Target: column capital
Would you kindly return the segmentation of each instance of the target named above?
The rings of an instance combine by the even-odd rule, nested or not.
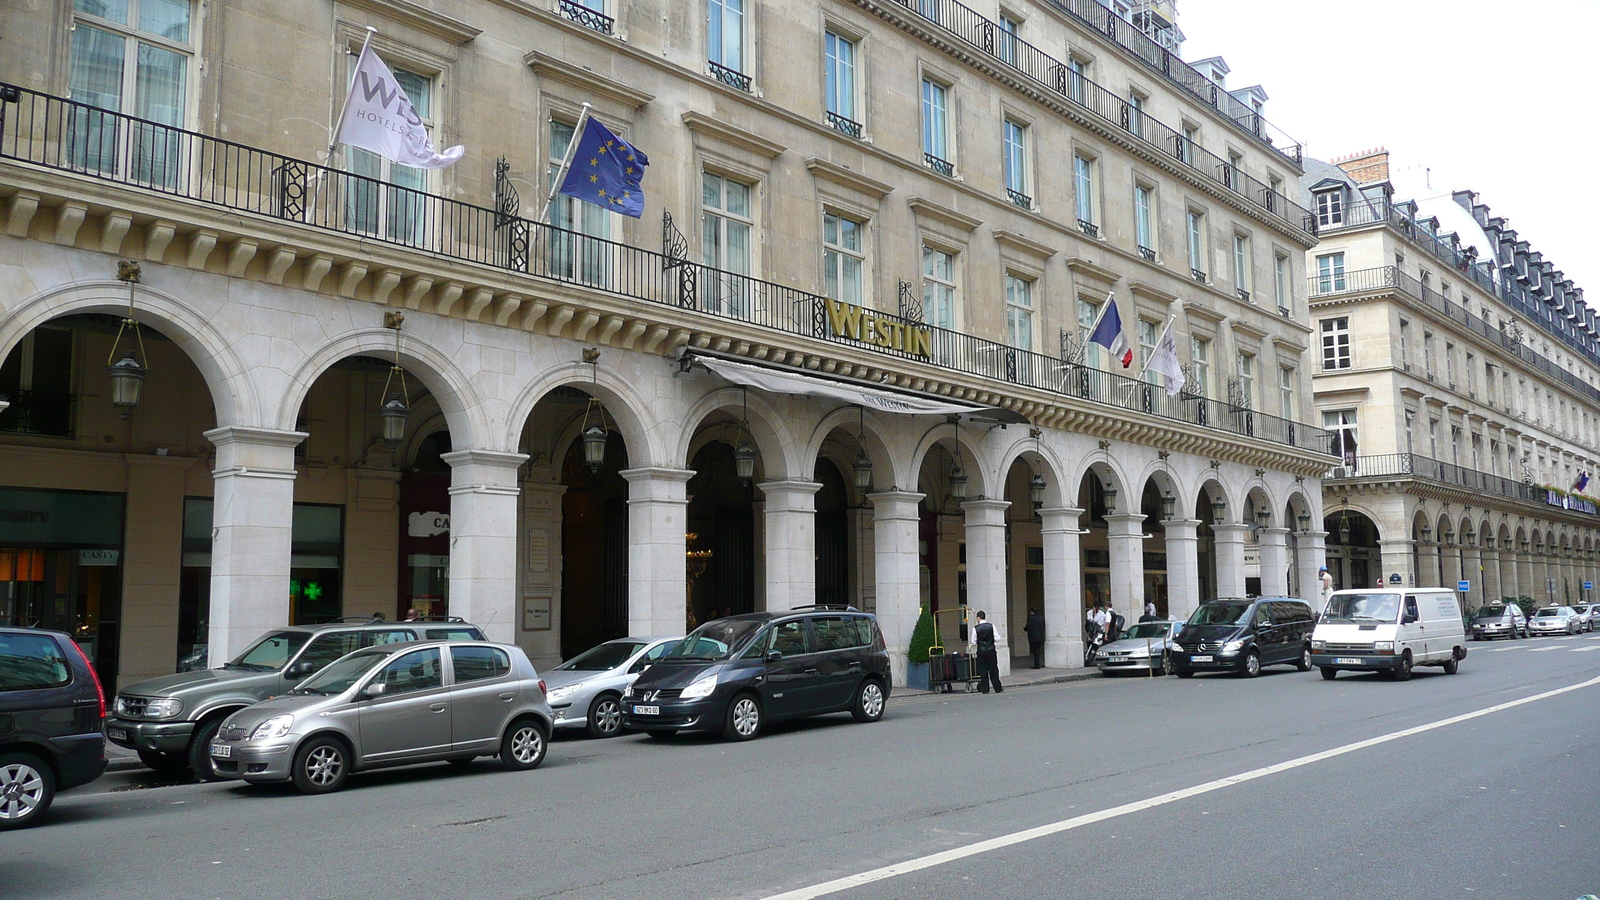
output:
[[[675,482],[685,485],[696,473],[694,469],[677,469],[665,467],[642,467],[622,470],[618,473],[631,484],[650,481]]]
[[[1211,529],[1219,541],[1238,543],[1244,543],[1246,535],[1250,529],[1249,525],[1238,523],[1212,524]]]
[[[248,444],[267,447],[296,447],[307,437],[309,433],[233,425],[217,427],[203,432],[201,436],[218,447],[240,444]]]
[[[494,468],[502,468],[517,469],[530,458],[527,454],[479,449],[464,449],[441,454],[439,458],[453,468],[467,465]]]
[[[1194,519],[1175,519],[1163,521],[1165,536],[1167,540],[1198,540],[1197,530],[1202,520]]]
[[[867,494],[866,497],[873,502],[876,518],[885,518],[892,512],[898,512],[905,507],[910,506],[915,517],[915,507],[927,495],[917,492],[890,490]]]
[[[965,514],[967,526],[1003,526],[1005,522],[1004,512],[1012,505],[1010,501],[989,499],[973,499],[961,503],[960,507]]]
[[[823,485],[819,482],[799,480],[779,480],[759,483],[755,486],[768,496],[769,503],[774,494],[797,496],[806,496],[815,495]]]
[[[1079,518],[1085,510],[1073,507],[1046,507],[1038,509],[1042,522],[1042,533],[1078,532],[1079,527]]]
[[[232,426],[227,426],[205,431],[202,435],[217,448],[213,470],[213,478],[242,477],[292,479],[296,477],[294,450],[308,435],[303,432]]]

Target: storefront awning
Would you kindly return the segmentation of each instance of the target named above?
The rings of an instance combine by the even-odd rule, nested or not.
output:
[[[912,415],[959,415],[1001,423],[1025,423],[1026,419],[1014,411],[921,395],[886,390],[847,380],[773,368],[694,353],[692,361],[730,382],[771,393],[807,396],[831,400],[879,411]]]

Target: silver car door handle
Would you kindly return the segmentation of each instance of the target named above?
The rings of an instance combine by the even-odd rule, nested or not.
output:
[[[819,673],[819,669],[815,668],[809,668],[805,670],[803,674],[810,675],[815,675]]]
[[[515,692],[504,692],[498,695],[500,699],[505,702],[512,702],[515,698]]]
[[[448,704],[445,702],[440,702],[436,703],[430,704],[430,709],[436,712],[442,712],[447,708]]]

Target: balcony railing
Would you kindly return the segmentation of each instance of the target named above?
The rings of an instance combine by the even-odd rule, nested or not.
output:
[[[0,392],[0,399],[9,399],[9,406],[0,411],[0,432],[19,434],[72,437],[76,396],[66,392],[52,392],[32,390],[20,390],[8,398]]]
[[[1006,194],[1009,200],[1014,204],[1024,209],[1033,209],[1033,200],[1030,196],[1007,187]]]
[[[948,177],[953,176],[954,170],[953,163],[932,154],[924,152],[923,156],[924,164],[930,169],[936,173]]]
[[[1354,457],[1345,464],[1335,467],[1324,481],[1338,481],[1354,479],[1410,477],[1526,502],[1560,506],[1564,504],[1548,502],[1551,492],[1539,486],[1410,453],[1394,453]]]
[[[1154,249],[1141,245],[1138,248],[1140,254],[1146,261],[1155,262],[1157,257],[1157,253]]]
[[[1454,243],[1408,213],[1402,207],[1384,199],[1357,195],[1352,197],[1349,205],[1338,211],[1317,216],[1319,231],[1330,232],[1379,224],[1389,224],[1424,248],[1457,273],[1472,280],[1491,293],[1497,293],[1492,264],[1487,261],[1477,261],[1475,257],[1457,248]]]
[[[609,35],[614,34],[614,19],[602,13],[573,0],[559,0],[559,5],[562,12],[569,20],[602,34]]]
[[[409,189],[300,160],[23,89],[14,89],[19,102],[0,105],[0,158],[184,199],[218,208],[342,234],[644,302],[693,311],[783,332],[1046,392],[1320,453],[1330,446],[1326,430],[1184,393],[1176,397],[1135,379],[893,315],[870,313],[897,326],[928,333],[927,347],[882,347],[867,328],[851,336],[829,325],[829,299],[799,289],[697,264],[679,252],[658,252],[621,244],[496,210]],[[85,149],[85,134],[102,138]]]
[[[1208,282],[1208,275],[1205,271],[1193,268],[1191,268],[1191,274],[1193,279],[1199,283],[1204,284]]]
[[[1077,222],[1081,232],[1087,236],[1096,239],[1099,235],[1099,230],[1097,225],[1090,221],[1079,218]]]
[[[854,138],[862,138],[863,128],[861,123],[828,110],[826,114],[826,121],[833,129]]]
[[[1073,71],[1065,63],[1020,38],[1008,38],[1006,58],[995,53],[994,36],[999,29],[996,24],[957,0],[892,0],[909,11],[948,30],[962,40],[1119,129],[1185,165],[1203,179],[1242,196],[1262,212],[1310,235],[1316,234],[1316,217],[1271,187],[1235,168],[1225,184],[1221,174],[1229,162],[1185,139],[1182,134],[1141,111],[1131,111],[1128,101]],[[1242,104],[1151,41],[1159,56],[1140,57],[1219,109]],[[1049,0],[1053,4],[1116,40],[1125,25],[1129,34],[1137,34],[1133,27],[1092,0]],[[1138,131],[1129,131],[1124,123],[1141,122]],[[1299,146],[1295,145],[1290,158],[1299,161]],[[1263,136],[1263,140],[1277,152],[1285,153]],[[1241,117],[1227,113],[1237,124]],[[1242,124],[1259,137],[1262,133]]]
[[[752,85],[752,77],[748,75],[713,61],[708,61],[707,65],[711,74],[717,81],[744,92],[750,93]]]

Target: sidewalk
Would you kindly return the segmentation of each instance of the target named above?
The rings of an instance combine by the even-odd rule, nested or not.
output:
[[[109,741],[105,741],[105,756],[108,761],[107,772],[113,772],[142,768],[143,764],[134,751],[124,748]]]
[[[1011,673],[1002,677],[1002,685],[1007,688],[1062,683],[1100,677],[1099,669],[1093,667],[1073,668],[1046,668],[1034,669],[1026,665],[1019,666],[1014,662]],[[895,688],[895,694],[903,696],[940,696],[942,691],[927,691],[910,688]],[[958,684],[952,693],[960,693],[961,689]],[[1028,658],[1024,657],[1019,662],[1026,663]]]

